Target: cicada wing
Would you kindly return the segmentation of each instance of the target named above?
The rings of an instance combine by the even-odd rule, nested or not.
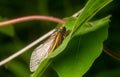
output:
[[[33,72],[34,72],[43,60],[49,55],[49,51],[53,45],[54,43],[55,37],[50,37],[47,41],[42,44],[34,50],[31,56],[30,63],[30,71]]]

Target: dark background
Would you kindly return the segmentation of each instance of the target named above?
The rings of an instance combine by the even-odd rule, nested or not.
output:
[[[8,19],[11,19],[23,16],[34,15],[45,15],[52,16],[60,18],[62,18],[70,16],[79,10],[84,6],[87,1],[87,0],[43,0],[0,0],[0,17]],[[44,21],[30,21],[28,22],[20,23],[12,25],[14,26],[15,35],[12,37],[0,32],[0,60],[1,60],[9,56],[17,51],[30,43],[36,39],[40,36],[52,29],[56,26],[56,23]],[[103,9],[93,18],[94,20],[97,19],[101,18],[110,14],[112,15],[109,30],[109,36],[107,40],[105,41],[105,45],[111,50],[116,53],[120,54],[120,19],[120,1],[118,0],[114,0],[113,2],[108,5]],[[90,69],[84,76],[85,77],[120,77],[120,61],[114,59],[103,52],[99,58],[95,61],[93,65]],[[14,60],[10,62],[4,66],[0,67],[0,76],[3,77],[22,77],[22,76],[26,77],[30,75],[29,66],[29,60],[32,49],[27,52],[23,54]]]

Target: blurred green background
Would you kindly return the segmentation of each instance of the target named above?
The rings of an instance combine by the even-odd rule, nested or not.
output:
[[[68,17],[70,16],[82,8],[86,4],[87,0],[10,0],[0,0],[0,21],[5,21],[3,20],[11,19],[23,16],[34,15],[45,15],[52,16],[60,18]],[[56,26],[56,23],[45,21],[27,21],[29,22],[18,23],[8,28],[6,28],[0,27],[0,61],[1,60],[9,56],[19,50],[33,41],[45,33],[52,29]],[[97,14],[93,19],[93,20],[101,18],[110,14],[112,15],[110,25],[109,32],[109,36],[107,40],[105,41],[105,45],[111,50],[119,54],[120,54],[120,25],[119,27],[120,21],[119,19],[120,15],[120,2],[119,0],[115,0],[110,4],[108,5]],[[103,52],[101,56],[96,60],[91,68],[84,76],[85,77],[120,77],[120,61],[114,59]],[[31,53],[34,48],[34,47],[27,52],[23,54],[18,57],[0,68],[0,77],[30,77],[28,76],[32,73],[29,70],[29,61]],[[2,32],[2,30],[1,29],[6,29],[6,32],[8,33]]]

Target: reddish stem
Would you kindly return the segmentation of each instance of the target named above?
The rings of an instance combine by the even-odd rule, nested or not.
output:
[[[26,21],[35,20],[47,20],[59,23],[63,23],[61,24],[65,23],[65,21],[61,19],[53,17],[47,16],[40,16],[34,15],[36,16],[27,16],[18,18],[5,21],[1,22],[0,21],[0,26],[5,26],[6,25],[18,23]]]

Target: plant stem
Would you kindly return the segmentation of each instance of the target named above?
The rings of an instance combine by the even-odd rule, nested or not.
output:
[[[47,16],[40,16],[37,15],[33,16],[27,16],[18,18],[5,21],[1,22],[0,21],[0,26],[5,26],[6,25],[18,23],[26,21],[35,20],[47,20],[59,23],[63,23],[61,24],[65,23],[65,21],[61,19],[53,17]]]
[[[22,49],[18,51],[14,54],[7,58],[1,61],[0,62],[0,66],[1,66],[12,60],[20,55],[25,52],[29,49],[37,44],[51,35],[55,30],[54,28],[53,30],[52,30],[43,36],[39,38],[35,41],[28,45]]]
[[[117,54],[111,51],[111,50],[104,46],[103,51],[110,56],[120,61],[120,55]]]

